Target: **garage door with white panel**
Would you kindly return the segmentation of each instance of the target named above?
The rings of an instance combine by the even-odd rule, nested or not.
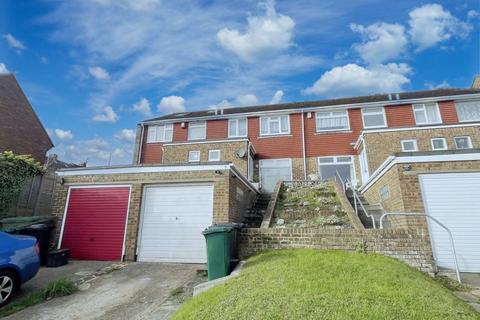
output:
[[[206,245],[202,231],[212,224],[213,212],[213,185],[186,185],[157,185],[144,187],[142,206],[142,217],[137,254],[138,261],[150,262],[206,263]]]
[[[447,227],[453,235],[460,272],[480,272],[480,173],[446,173],[444,174],[428,174],[420,175],[420,181],[424,205],[426,213],[437,219]],[[438,266],[453,269],[454,263],[451,246],[447,232],[436,223],[429,221],[429,229],[434,253]]]

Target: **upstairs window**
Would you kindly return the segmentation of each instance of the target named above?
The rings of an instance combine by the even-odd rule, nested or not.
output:
[[[188,140],[199,140],[206,139],[206,121],[193,121],[188,124]]]
[[[366,108],[362,109],[362,112],[364,128],[377,128],[386,127],[386,119],[385,112],[383,107],[377,107],[373,108]]]
[[[471,140],[472,139],[468,136],[464,136],[462,137],[456,137],[454,138],[456,149],[469,149],[473,148]]]
[[[434,124],[438,124],[442,122],[438,106],[436,103],[426,103],[422,104],[415,104],[413,107],[415,119],[417,125]]]
[[[246,137],[247,135],[247,121],[246,117],[241,119],[230,119],[228,122],[228,137],[232,138],[233,137]]]
[[[480,99],[479,101],[457,102],[456,103],[457,114],[460,122],[479,121],[480,121]]]
[[[283,115],[279,116],[260,117],[260,135],[274,135],[289,134],[290,130],[289,115]]]
[[[325,131],[329,131],[348,130],[349,128],[349,123],[348,112],[345,110],[341,111],[321,112],[316,112],[316,124],[317,132]]]
[[[418,151],[417,145],[417,141],[415,139],[411,139],[409,140],[401,140],[402,151],[405,152],[413,152]]]
[[[431,141],[432,150],[446,150],[448,149],[447,144],[447,142],[445,138],[432,138]]]
[[[171,142],[173,137],[173,124],[168,124],[164,125],[160,125],[156,126],[152,125],[147,127],[147,143],[164,142]]]

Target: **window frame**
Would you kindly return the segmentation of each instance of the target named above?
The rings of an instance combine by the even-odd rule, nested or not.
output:
[[[207,131],[207,121],[203,120],[198,120],[196,121],[192,121],[188,123],[188,127],[187,138],[188,141],[205,140],[206,139]],[[192,124],[194,124],[193,127],[199,128],[203,127],[203,137],[197,138],[191,138],[190,129],[192,128]],[[199,125],[197,124],[202,123]]]
[[[366,129],[381,128],[385,128],[388,126],[387,121],[385,109],[385,107],[381,106],[383,107],[367,107],[361,108],[362,120],[363,128]],[[383,125],[371,126],[367,126],[365,123],[365,111],[369,112],[368,111],[368,110],[377,109],[377,108],[381,108],[381,112],[376,112],[370,115],[378,115],[381,113],[383,117],[384,124]]]
[[[348,110],[322,110],[324,111],[319,111],[315,112],[315,119],[316,131],[317,133],[328,132],[347,131],[351,129],[350,125],[349,114]],[[345,128],[336,129],[330,128],[322,129],[318,127],[318,122],[319,114],[322,113],[328,113],[331,115],[328,117],[321,117],[324,118],[332,118],[333,116],[333,112],[344,112],[346,113],[347,123],[347,127]]]
[[[454,139],[455,149],[460,150],[464,150],[473,149],[473,146],[472,141],[470,136],[455,136]],[[460,138],[467,138],[468,142],[468,147],[466,148],[458,148],[457,139],[459,139]]]
[[[211,149],[213,150],[209,150],[208,157],[208,161],[211,162],[217,162],[221,161],[221,150],[219,149]],[[218,159],[212,159],[211,154],[214,152],[218,152]]]
[[[415,139],[403,139],[399,142],[401,143],[402,152],[418,152],[418,147],[417,140]],[[405,150],[404,145],[405,142],[413,142],[414,144],[415,150]]]
[[[430,122],[428,118],[428,114],[426,111],[426,106],[431,104],[433,103],[424,103],[412,104],[412,109],[414,116],[416,125],[426,125],[441,124],[443,123],[442,116],[440,111],[439,104],[435,101],[434,106],[435,108],[439,119],[438,122]],[[415,109],[419,107],[422,107],[422,111],[423,111],[425,116],[426,122],[422,123],[419,123],[417,117],[415,110]]]
[[[233,118],[228,120],[228,129],[227,127],[228,133],[228,138],[232,138],[247,137],[248,135],[248,120],[245,116],[245,118]],[[239,132],[239,127],[238,123],[240,120],[244,120],[245,122],[245,135],[240,135]],[[235,122],[234,121],[236,122],[236,134],[234,135],[230,135],[230,130],[231,122]]]
[[[443,137],[435,137],[430,139],[432,151],[441,151],[448,150],[448,148],[447,139]],[[442,140],[444,144],[444,147],[442,148],[435,148],[434,144],[434,140]]]
[[[346,165],[346,164],[350,165],[350,182],[354,185],[355,185],[357,180],[356,177],[355,161],[354,156],[350,155],[339,155],[335,156],[325,156],[317,157],[317,163],[318,175],[322,180],[321,171],[321,166],[324,165],[330,166],[335,165]],[[326,159],[328,158],[332,158],[334,162],[325,162],[321,163],[321,159]],[[339,158],[345,158],[347,157],[351,159],[347,162],[348,161],[338,161]]]
[[[173,124],[163,124],[161,125],[148,125],[147,128],[147,136],[146,143],[157,143],[172,142],[173,140],[173,132],[174,128]],[[157,131],[158,131],[158,127],[163,127],[163,139],[158,140]],[[153,141],[149,140],[150,132],[151,129],[155,129],[154,137]],[[166,134],[167,130],[172,132],[171,133],[171,137],[170,139],[166,139]]]
[[[480,121],[480,117],[472,120],[471,119],[467,120],[462,120],[460,116],[459,108],[459,104],[464,103],[478,102],[477,106],[480,108],[480,101],[476,100],[471,100],[469,101],[455,101],[455,108],[457,115],[457,116],[459,123],[467,123],[476,122]]]
[[[259,130],[260,136],[271,136],[288,135],[291,133],[290,118],[290,114],[281,114],[283,115],[263,116],[259,117]],[[270,122],[274,122],[271,120],[274,118],[278,118],[279,132],[277,133],[272,133],[270,130]],[[283,117],[287,117],[287,125],[288,129],[286,132],[282,132],[282,125],[281,127],[282,122],[281,118]],[[267,121],[267,126],[268,132],[266,133],[262,133],[262,121]]]
[[[200,162],[201,160],[201,154],[199,150],[190,150],[188,153],[188,161],[189,163],[194,162]],[[194,153],[198,154],[198,160],[192,160],[192,154],[194,154]]]

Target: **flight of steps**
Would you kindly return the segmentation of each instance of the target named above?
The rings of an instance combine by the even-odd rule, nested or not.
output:
[[[260,194],[255,201],[252,206],[253,207],[248,208],[244,218],[244,223],[250,228],[256,228],[260,227],[262,221],[267,208],[271,198],[271,194]]]
[[[376,228],[379,228],[380,222],[380,218],[385,212],[380,204],[370,204],[366,198],[362,195],[357,192],[358,197],[367,211],[369,215],[374,216]],[[373,228],[373,224],[372,220],[364,211],[361,205],[357,201],[357,205],[358,215],[363,225],[367,228]],[[355,207],[353,193],[350,189],[346,192],[348,199],[354,209]]]

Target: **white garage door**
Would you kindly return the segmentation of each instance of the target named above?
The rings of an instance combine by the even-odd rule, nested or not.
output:
[[[420,176],[421,186],[426,212],[448,227],[453,234],[460,272],[480,272],[480,173],[449,173],[447,174],[428,174]],[[450,243],[447,232],[434,222],[429,221],[429,228],[435,257],[439,267],[454,269],[454,262]]]
[[[144,188],[142,222],[138,252],[138,261],[152,262],[206,263],[206,249],[205,240],[202,231],[212,224],[213,206],[213,185],[165,185],[163,186],[148,186]]]

